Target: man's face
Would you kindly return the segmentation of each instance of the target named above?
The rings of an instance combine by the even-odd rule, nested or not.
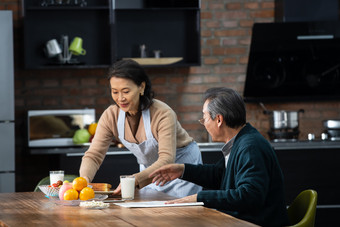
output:
[[[210,101],[208,100],[206,100],[203,106],[203,111],[202,109],[204,122],[203,124],[210,135],[212,139],[212,141],[217,142],[218,128],[217,123],[215,118],[215,120],[211,119],[211,117],[208,110],[208,105]]]

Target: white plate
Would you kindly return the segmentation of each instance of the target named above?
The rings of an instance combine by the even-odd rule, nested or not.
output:
[[[82,202],[84,201],[79,199],[77,200],[60,200],[59,198],[55,197],[48,197],[50,201],[54,202],[55,204],[67,206],[79,206],[80,202]],[[109,197],[106,195],[95,195],[95,198],[87,200],[90,201],[94,200],[96,201],[100,201],[104,200]]]
[[[114,191],[94,191],[95,194],[113,194]]]
[[[99,210],[106,209],[109,207],[81,207],[83,208],[88,209],[92,209]]]

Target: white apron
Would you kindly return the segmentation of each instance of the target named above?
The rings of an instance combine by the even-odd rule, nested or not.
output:
[[[158,158],[158,144],[157,140],[153,137],[151,129],[150,117],[150,113],[149,109],[142,111],[142,116],[146,135],[147,139],[140,144],[130,143],[124,139],[125,131],[125,111],[120,110],[118,118],[118,136],[122,144],[134,154],[140,167],[140,171],[144,170],[155,162]],[[182,197],[190,195],[195,194],[202,190],[202,187],[197,185],[180,179],[177,179],[167,183],[163,186],[156,186],[155,184],[151,184],[145,187],[151,188],[158,191],[161,191],[170,195],[178,197]],[[198,146],[194,141],[185,147],[176,149],[176,163],[202,164],[202,160],[200,151]]]

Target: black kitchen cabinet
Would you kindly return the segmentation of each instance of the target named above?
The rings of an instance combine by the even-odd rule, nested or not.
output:
[[[182,60],[174,64],[183,66],[200,65],[200,0],[189,0],[185,1],[181,0],[162,1],[156,0],[114,0],[112,19],[113,29],[112,44],[113,42],[113,60],[125,58],[141,58],[141,45],[145,45],[147,57],[155,59],[153,50],[161,50],[161,57],[166,58],[182,58]]]
[[[73,5],[71,4],[42,6],[41,3],[45,1],[27,0],[24,5],[25,6],[24,25],[24,43],[25,51],[24,55],[26,68],[36,68],[34,69],[66,67],[81,68],[106,67],[111,64],[111,50],[110,39],[111,31],[109,22],[110,14],[110,8],[108,0],[97,0],[87,1],[87,6]],[[81,37],[83,40],[83,47],[86,51],[86,55],[72,56],[74,62],[69,64],[60,64],[57,57],[50,58],[46,57],[44,50],[46,42],[52,39],[56,39],[60,43],[61,35],[68,35],[70,44],[74,37]]]
[[[54,0],[54,4],[42,5],[42,3],[52,1],[25,0],[24,5],[24,51],[25,68],[37,69],[58,68],[105,68],[118,60],[125,58],[132,58],[146,66],[191,66],[200,64],[200,0],[194,0],[183,1],[177,0],[160,1],[152,0],[87,0],[85,5],[80,5],[81,1],[70,0],[61,2],[71,2],[67,4],[57,4],[58,1]],[[83,47],[86,51],[86,55],[72,56],[72,62],[61,64],[57,57],[48,58],[44,51],[47,40],[56,39],[60,44],[62,35],[67,35],[70,43],[74,37],[81,37],[83,41]],[[140,45],[145,45],[147,58],[141,59]],[[154,57],[153,50],[161,50],[160,60]],[[171,64],[164,60],[181,59]],[[139,60],[148,60],[146,64]]]
[[[316,190],[318,194],[317,208],[315,226],[317,227],[336,226],[338,223],[336,213],[339,214],[340,210],[340,196],[339,192],[340,188],[339,184],[340,174],[338,163],[340,159],[340,149],[288,149],[286,150],[275,150],[284,175],[284,179],[287,204],[291,204],[294,198],[302,191],[308,189]]]

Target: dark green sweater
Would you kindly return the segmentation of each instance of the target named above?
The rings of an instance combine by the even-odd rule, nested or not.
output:
[[[288,224],[288,219],[284,195],[283,175],[273,148],[270,144],[257,130],[248,123],[238,134],[235,139],[228,161],[227,170],[225,167],[225,158],[221,159],[218,163],[214,164],[197,165],[185,164],[185,170],[183,179],[200,185],[208,189],[198,192],[197,201],[203,202],[206,207],[214,208],[218,210],[244,220],[263,226],[283,226]]]

